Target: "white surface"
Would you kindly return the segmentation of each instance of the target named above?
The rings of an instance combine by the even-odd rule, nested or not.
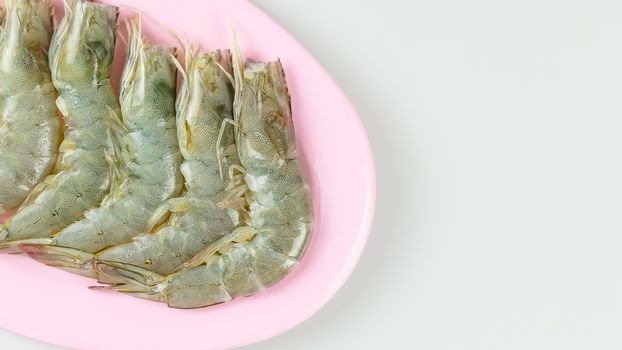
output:
[[[622,325],[622,249],[622,20],[622,5],[619,1],[503,0],[388,1],[326,0],[255,0],[258,5],[288,28],[321,62],[353,100],[368,130],[375,152],[378,175],[378,207],[373,233],[357,270],[336,297],[315,316],[289,333],[246,349],[478,349],[621,349],[619,332]],[[0,331],[0,346],[4,349],[55,349]]]

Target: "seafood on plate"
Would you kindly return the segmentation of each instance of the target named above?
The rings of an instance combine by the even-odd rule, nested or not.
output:
[[[250,296],[277,283],[285,277],[297,263],[305,251],[310,237],[312,225],[312,209],[309,190],[296,151],[289,96],[282,67],[280,61],[268,63],[242,62],[238,54],[234,54],[235,97],[234,114],[236,144],[241,164],[245,168],[244,177],[248,190],[245,196],[250,209],[246,225],[238,227],[205,248],[170,275],[159,274],[141,267],[105,261],[96,261],[95,266],[101,281],[112,284],[110,288],[142,298],[164,302],[175,308],[199,308],[225,302],[240,296]]]
[[[56,91],[52,82],[47,53],[53,31],[52,8],[48,2],[37,0],[6,0],[4,4],[4,18],[0,36],[0,214],[16,209],[27,197],[31,190],[53,170],[61,137],[61,125],[55,107]]]
[[[183,67],[174,55],[174,49],[145,43],[140,35],[141,19],[128,23],[129,40],[127,61],[121,79],[120,99],[111,87],[111,67],[114,56],[118,8],[85,0],[65,2],[65,16],[50,39],[50,8],[34,0],[7,0],[7,19],[0,35],[0,76],[8,80],[0,82],[0,134],[13,137],[0,140],[0,173],[21,171],[25,181],[0,178],[0,213],[22,202],[16,214],[0,227],[0,252],[23,252],[43,263],[94,278],[106,286],[93,287],[116,290],[144,299],[163,302],[174,308],[198,308],[226,302],[237,297],[253,295],[280,282],[297,265],[308,247],[314,221],[311,197],[296,148],[290,98],[281,62],[243,61],[236,43],[233,56],[228,50],[205,52],[186,47]],[[66,132],[55,157],[59,126],[53,107],[57,89],[56,105],[65,118]],[[2,186],[18,182],[24,200],[5,195]],[[183,77],[180,91],[176,97],[177,69]],[[45,60],[46,39],[50,41],[48,66]],[[40,181],[57,157],[52,173]],[[37,147],[33,150],[19,143],[34,143]],[[40,174],[26,172],[34,166]]]
[[[122,265],[135,266],[161,274],[170,274],[202,249],[235,229],[244,213],[242,195],[246,190],[241,177],[235,170],[240,168],[233,130],[223,122],[231,119],[234,89],[231,79],[231,57],[228,51],[217,51],[209,53],[193,53],[189,47],[186,53],[186,69],[179,68],[184,78],[177,101],[176,129],[178,142],[183,161],[180,167],[185,183],[185,191],[182,196],[165,201],[153,214],[144,233],[133,238],[131,242],[120,244],[103,250],[95,254],[89,252],[61,247],[47,247],[40,245],[20,245],[21,249],[37,259],[87,276],[98,277],[92,269],[94,260],[104,260]],[[60,261],[50,261],[49,250],[57,251],[52,258]]]
[[[231,59],[229,51],[218,51],[207,53],[194,52],[187,48],[185,69],[179,68],[184,78],[178,98],[177,125],[179,145],[184,160],[181,167],[185,182],[186,191],[182,197],[172,199],[163,205],[153,219],[153,224],[162,216],[170,212],[169,220],[147,233],[136,237],[132,242],[116,246],[97,254],[97,261],[107,261],[135,266],[164,275],[172,273],[185,262],[210,244],[220,239],[235,228],[244,214],[236,197],[241,197],[245,190],[241,176],[233,171],[230,179],[228,173],[220,169],[236,169],[239,165],[233,129],[222,123],[226,120],[231,119],[234,89],[230,79]]]
[[[87,211],[84,218],[63,229],[52,238],[12,242],[39,261],[77,273],[89,275],[92,255],[106,248],[130,241],[133,237],[146,231],[151,217],[160,204],[173,197],[178,196],[182,188],[182,177],[180,172],[181,156],[178,145],[175,115],[175,103],[177,75],[173,59],[174,49],[155,45],[148,45],[143,42],[140,31],[140,16],[138,20],[127,25],[130,34],[127,63],[122,74],[120,100],[125,132],[120,141],[118,174],[109,194],[105,197],[100,207]]]
[[[65,136],[59,148],[59,158],[56,165],[56,172],[50,175],[33,189],[20,209],[0,230],[0,240],[14,240],[49,237],[68,225],[82,218],[87,210],[99,206],[103,198],[110,190],[113,145],[116,141],[115,133],[120,132],[119,107],[118,100],[110,83],[110,75],[114,52],[118,11],[117,7],[78,0],[65,5],[65,15],[52,37],[49,56],[52,80],[60,95],[55,102],[63,115],[66,126]]]

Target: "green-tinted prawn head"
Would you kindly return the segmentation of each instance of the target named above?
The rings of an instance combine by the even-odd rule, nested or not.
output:
[[[190,63],[190,71],[194,72],[199,80],[207,85],[208,93],[214,93],[214,90],[223,89],[230,89],[227,84],[218,77],[223,73],[229,75],[231,74],[231,53],[227,50],[217,50],[212,52],[198,52]]]
[[[46,51],[49,45],[50,36],[52,35],[52,10],[50,5],[47,1],[35,0],[6,0],[0,17],[4,22],[2,33],[4,38],[3,45],[11,45],[12,43],[5,39],[10,38],[16,42],[21,40],[33,46],[35,45]]]
[[[4,21],[0,37],[0,79],[3,83],[0,87],[3,94],[12,94],[22,86],[26,85],[30,86],[48,80],[47,52],[52,31],[52,11],[50,5],[46,1],[30,0],[7,0],[2,10]]]
[[[207,113],[214,113],[218,115],[223,115],[227,119],[231,119],[231,99],[233,92],[231,81],[231,56],[228,50],[219,50],[211,52],[203,52],[188,45],[185,49],[185,68],[177,61],[178,68],[183,78],[183,82],[177,100],[178,122],[177,127],[181,153],[187,159],[194,157],[194,154],[200,154],[213,151],[214,146],[206,135],[210,131],[205,128],[196,126],[202,124],[198,117]]]
[[[102,81],[109,80],[114,53],[119,8],[113,6],[89,2],[85,0],[76,0],[70,3],[65,2],[65,15],[53,37],[50,49],[50,63],[53,79],[61,91],[65,86],[96,86]]]
[[[234,117],[239,126],[237,141],[240,157],[252,161],[268,162],[287,159],[294,141],[291,125],[292,121],[290,99],[281,62],[259,63],[248,61],[242,65],[240,55],[236,49],[233,57],[236,91],[234,103]],[[248,164],[244,166],[252,166]]]
[[[167,97],[174,98],[176,87],[176,69],[174,61],[175,48],[147,44],[142,40],[140,28],[141,25],[140,16],[136,21],[127,23],[129,39],[127,62],[121,78],[121,82],[120,97],[122,106],[127,106],[132,103],[127,98],[138,98],[137,101],[143,101],[145,94],[154,93],[145,87],[157,85],[156,93],[162,95],[157,99],[161,99],[163,104],[169,103],[171,101],[165,101]]]
[[[213,105],[221,105],[225,103],[222,99],[226,99],[228,95],[222,92],[227,92],[232,93],[232,85],[227,83],[229,81],[221,78],[225,75],[231,79],[231,53],[227,50],[218,50],[211,52],[203,52],[197,49],[194,53],[192,47],[188,46],[185,51],[185,70],[179,69],[185,77],[184,81],[188,85],[187,88],[191,94],[202,95],[206,99],[214,102]]]

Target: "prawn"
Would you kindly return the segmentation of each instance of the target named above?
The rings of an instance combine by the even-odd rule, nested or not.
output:
[[[38,261],[81,274],[90,275],[90,255],[106,248],[130,241],[136,235],[145,232],[151,215],[161,203],[180,194],[182,187],[182,180],[180,171],[181,157],[177,141],[175,116],[176,68],[172,59],[175,49],[143,44],[140,32],[140,15],[137,21],[127,25],[130,36],[127,62],[122,75],[120,98],[123,121],[127,131],[122,140],[120,182],[114,186],[102,202],[102,206],[86,212],[85,218],[70,225],[61,231],[53,238],[41,240],[30,240],[36,243],[45,243],[49,245],[33,245],[26,241],[13,242]]]
[[[231,79],[231,56],[229,51],[218,51],[206,53],[194,52],[189,46],[186,53],[185,70],[180,67],[184,80],[178,98],[178,108],[177,125],[179,146],[184,159],[181,168],[187,190],[185,195],[165,203],[151,221],[156,222],[164,213],[171,212],[170,219],[155,231],[137,237],[131,242],[107,249],[98,254],[96,261],[101,260],[133,265],[162,274],[169,274],[201,250],[235,228],[239,222],[239,213],[236,209],[235,193],[243,194],[245,190],[239,175],[232,175],[231,185],[221,172],[222,167],[233,169],[240,166],[236,150],[233,128],[219,128],[225,120],[231,119],[234,89]]]
[[[231,79],[231,54],[227,51],[218,51],[207,53],[193,52],[188,46],[185,56],[185,69],[179,67],[183,80],[177,101],[177,136],[183,162],[180,168],[185,181],[185,193],[180,197],[171,199],[161,205],[152,216],[146,233],[136,236],[132,241],[106,249],[94,255],[63,249],[72,257],[64,260],[63,265],[97,278],[92,268],[94,262],[100,260],[110,261],[121,265],[136,266],[162,274],[169,274],[202,249],[233,230],[238,225],[240,214],[235,208],[241,201],[236,199],[235,193],[242,194],[246,191],[239,174],[231,174],[231,181],[219,171],[223,168],[232,169],[239,166],[233,129],[224,127],[219,129],[223,121],[231,118],[234,91]],[[30,253],[34,250],[26,246],[22,250]],[[161,224],[156,224],[168,215],[168,219]],[[45,252],[39,256],[45,257]]]
[[[86,211],[99,205],[109,190],[112,176],[109,167],[112,163],[113,146],[116,142],[113,130],[119,131],[119,103],[110,83],[110,74],[114,51],[118,11],[117,7],[88,2],[84,0],[77,0],[70,4],[65,3],[65,16],[52,37],[50,49],[50,64],[52,80],[60,95],[55,102],[64,117],[66,125],[65,137],[60,145],[56,173],[50,175],[32,190],[21,208],[0,230],[0,240],[14,241],[24,239],[49,237],[73,222],[82,218]]]
[[[0,36],[0,215],[16,208],[27,198],[29,192],[52,171],[57,157],[61,128],[55,105],[56,91],[52,83],[47,53],[52,33],[52,9],[48,1],[30,0],[6,0],[4,7],[4,22]]]
[[[290,101],[281,62],[261,63],[248,62],[242,65],[237,48],[233,59],[236,91],[234,106],[234,114],[236,125],[236,143],[241,163],[245,170],[244,178],[248,188],[246,196],[250,209],[248,225],[239,227],[212,244],[180,267],[176,273],[164,277],[151,271],[146,271],[137,266],[124,266],[103,261],[94,262],[101,281],[115,285],[104,287],[113,289],[146,299],[164,302],[175,308],[197,308],[225,302],[239,296],[250,296],[277,283],[285,277],[297,263],[305,251],[311,234],[312,224],[312,210],[309,188],[305,181],[295,147]]]

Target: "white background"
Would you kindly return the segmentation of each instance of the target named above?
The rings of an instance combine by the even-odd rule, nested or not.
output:
[[[622,4],[617,0],[500,0],[372,1],[350,0],[254,0],[295,35],[328,70],[351,98],[368,130],[375,154],[378,174],[378,205],[374,228],[362,260],[342,290],[325,308],[293,331],[247,349],[546,349],[622,349],[622,302],[622,60]],[[0,331],[2,349],[55,349]]]

